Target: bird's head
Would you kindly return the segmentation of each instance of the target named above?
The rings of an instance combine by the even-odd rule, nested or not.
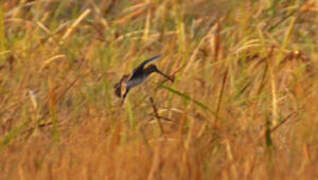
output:
[[[157,65],[152,64],[148,66],[145,70],[147,74],[150,74],[154,72],[160,72],[156,66]]]
[[[156,66],[157,65],[152,64],[150,65],[145,69],[146,73],[147,74],[149,75],[150,74],[154,72],[155,72],[163,76],[173,82],[174,80],[174,79],[167,75],[161,72]]]

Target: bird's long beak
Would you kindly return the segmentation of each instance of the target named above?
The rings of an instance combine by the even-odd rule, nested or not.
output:
[[[174,82],[174,78],[171,77],[165,74],[158,70],[156,72],[163,76],[169,80],[173,82]]]

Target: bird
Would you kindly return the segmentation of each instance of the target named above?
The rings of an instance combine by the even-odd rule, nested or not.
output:
[[[131,74],[127,74],[123,75],[119,82],[117,82],[114,86],[114,91],[116,96],[120,98],[122,98],[122,103],[123,103],[130,89],[140,84],[146,80],[149,75],[155,72],[163,76],[169,80],[173,82],[174,80],[173,78],[165,74],[158,69],[156,65],[152,64],[146,67],[144,66],[153,61],[157,59],[162,56],[161,55],[157,55],[155,56],[145,60],[134,69],[133,70]]]

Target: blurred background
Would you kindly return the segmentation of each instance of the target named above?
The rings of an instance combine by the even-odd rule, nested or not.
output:
[[[107,0],[5,0],[0,3],[0,179],[313,179],[318,176],[318,133],[318,93],[317,61],[318,55],[318,4],[316,0]],[[114,94],[113,87],[123,74],[130,73],[141,61],[158,54],[163,54],[155,63],[161,71],[176,78],[172,83],[157,75],[151,75],[146,82],[131,90],[124,105]]]

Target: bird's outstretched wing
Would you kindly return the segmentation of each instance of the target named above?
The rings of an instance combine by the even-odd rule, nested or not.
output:
[[[145,65],[150,62],[159,58],[160,56],[161,58],[161,54],[157,55],[148,59],[147,59],[144,61],[133,70],[132,74],[133,76],[136,72],[138,75],[138,72],[143,71]]]

